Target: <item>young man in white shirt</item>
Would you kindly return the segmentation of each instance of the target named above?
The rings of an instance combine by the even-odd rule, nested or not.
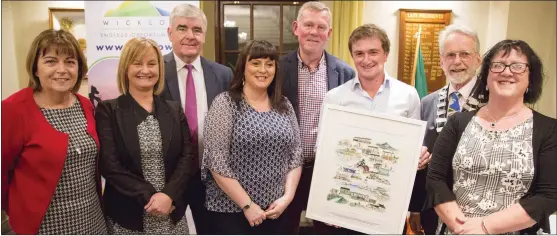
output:
[[[355,29],[352,33],[349,39],[349,49],[356,68],[357,74],[355,78],[336,88],[328,92],[324,100],[324,104],[333,104],[363,109],[376,112],[401,116],[409,118],[420,119],[420,100],[416,89],[388,75],[385,71],[384,66],[390,51],[390,42],[387,35],[384,30],[373,24],[365,24]],[[430,154],[425,146],[420,155],[418,170],[425,168],[430,159]],[[330,230],[331,234],[360,234],[351,230],[330,226]]]

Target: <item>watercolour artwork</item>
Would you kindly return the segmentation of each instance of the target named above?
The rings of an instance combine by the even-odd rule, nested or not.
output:
[[[336,153],[341,165],[339,165],[333,180],[341,187],[335,188],[331,188],[327,196],[327,200],[333,202],[371,211],[383,212],[387,210],[385,204],[390,198],[390,185],[389,178],[393,169],[399,158],[397,149],[393,148],[389,143],[373,143],[371,138],[355,137],[351,139],[345,139],[338,142]]]

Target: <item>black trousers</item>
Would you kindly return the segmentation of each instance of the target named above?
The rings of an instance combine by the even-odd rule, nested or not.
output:
[[[431,209],[425,210],[420,213],[420,217],[423,230],[424,228],[424,233],[427,235],[434,235],[436,231],[438,224],[438,216],[433,208]]]
[[[196,230],[196,233],[200,235],[203,234],[208,234],[208,230],[211,226],[212,222],[210,222],[208,216],[208,212],[204,205],[205,201],[206,189],[204,185],[201,180],[201,172],[199,168],[189,182],[188,187],[187,193],[188,203],[190,207]]]
[[[211,220],[210,225],[209,234],[214,235],[280,235],[289,234],[288,230],[285,226],[288,221],[284,214],[276,219],[267,219],[257,226],[251,227],[243,212],[237,213],[224,213],[208,211],[208,215]]]

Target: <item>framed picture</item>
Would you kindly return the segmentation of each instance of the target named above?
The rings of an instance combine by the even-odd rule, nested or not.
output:
[[[325,104],[320,122],[316,147],[316,157],[306,216],[308,218],[368,234],[402,234],[418,164],[422,144],[425,133],[426,122],[392,115],[380,114],[368,111],[329,104]]]
[[[86,39],[85,22],[85,18],[84,9],[57,8],[49,8],[49,28],[58,30],[62,29],[71,32],[78,41],[83,52],[86,53]]]

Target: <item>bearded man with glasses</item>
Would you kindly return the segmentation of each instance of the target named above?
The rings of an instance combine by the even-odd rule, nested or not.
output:
[[[423,145],[429,150],[433,150],[434,143],[446,122],[448,117],[456,112],[476,110],[481,105],[477,96],[475,96],[478,85],[476,76],[476,72],[482,62],[479,53],[480,44],[477,33],[465,26],[452,24],[439,33],[440,64],[445,75],[448,79],[449,83],[439,90],[428,95],[421,100],[421,119],[427,122],[427,127]],[[418,232],[422,231],[426,234],[435,234],[438,223],[438,218],[433,209],[426,210],[422,210],[426,196],[425,181],[428,169],[427,167],[416,174],[414,187],[409,208],[410,214],[408,221],[413,232]]]

